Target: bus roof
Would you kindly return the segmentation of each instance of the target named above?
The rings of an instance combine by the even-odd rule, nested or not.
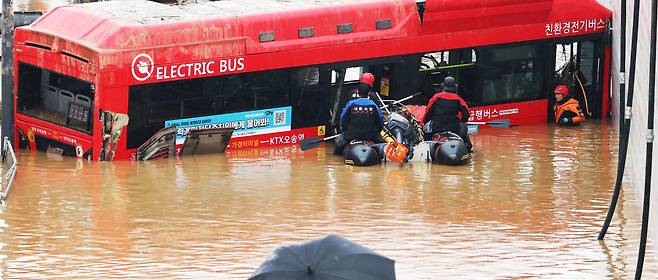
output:
[[[305,38],[306,43],[314,44],[311,37],[336,36],[337,24],[350,24],[351,31],[341,36],[343,40],[360,41],[359,37],[374,37],[363,32],[377,31],[376,20],[389,21],[391,26],[381,30],[377,36],[385,38],[404,36],[417,32],[419,23],[416,5],[414,0],[260,0],[256,1],[242,0],[226,0],[218,1],[198,0],[193,3],[178,5],[170,5],[144,0],[116,0],[55,7],[26,29],[79,43],[97,51],[116,50],[143,49],[174,44],[182,45],[197,42],[247,39],[257,43],[266,42],[276,45],[281,42]],[[246,42],[248,52],[259,52],[257,47]],[[309,28],[310,36],[303,36],[299,34],[301,28]],[[273,35],[263,34],[269,32]]]
[[[197,0],[190,4],[171,5],[145,0],[116,0],[56,7],[29,26],[18,28],[15,34],[17,45],[26,45],[61,52],[81,61],[95,61],[100,55],[99,68],[129,66],[135,54],[147,51],[161,63],[173,63],[221,57],[235,57],[253,54],[314,48],[321,54],[311,63],[325,63],[346,58],[321,50],[322,47],[359,43],[360,58],[418,52],[432,48],[446,49],[544,39],[607,31],[612,12],[595,0],[463,0],[459,1],[439,0],[226,0],[219,1]],[[381,43],[381,41],[408,37],[406,42]],[[288,63],[303,65],[300,61]]]
[[[198,0],[191,3],[187,1],[182,2],[181,5],[170,5],[148,0],[115,0],[113,1],[105,1],[82,4],[76,6],[85,9],[93,9],[107,13],[110,17],[126,19],[143,24],[161,23],[188,20],[197,20],[200,16],[205,17],[230,17],[247,15],[252,14],[269,14],[284,11],[289,11],[297,9],[304,9],[324,7],[342,6],[362,2],[374,2],[371,0],[325,0],[321,1],[313,0],[260,0],[256,1],[240,0],[224,0],[220,1]],[[128,6],[126,2],[130,3]]]

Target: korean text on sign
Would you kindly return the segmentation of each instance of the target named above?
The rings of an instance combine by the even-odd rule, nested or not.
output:
[[[472,110],[469,112],[470,116],[469,117],[469,121],[480,120],[494,118],[499,116],[498,110],[494,108],[492,109],[486,109]]]
[[[546,36],[567,35],[574,35],[583,32],[583,33],[599,31],[606,28],[606,22],[602,19],[590,19],[586,20],[567,21],[548,23],[545,26],[545,32]]]

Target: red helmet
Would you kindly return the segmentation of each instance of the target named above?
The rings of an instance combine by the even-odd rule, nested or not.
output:
[[[567,86],[563,85],[559,85],[554,89],[554,93],[557,94],[561,94],[565,96],[567,96],[569,92],[569,90]]]
[[[374,75],[370,73],[366,72],[367,73],[363,73],[360,77],[360,82],[366,83],[372,87],[373,87],[375,79]]]

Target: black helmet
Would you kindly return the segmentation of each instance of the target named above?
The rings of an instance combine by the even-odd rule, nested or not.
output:
[[[443,91],[452,92],[457,92],[458,85],[453,77],[449,76],[448,76],[446,77],[445,77],[443,82],[441,85],[441,87]]]

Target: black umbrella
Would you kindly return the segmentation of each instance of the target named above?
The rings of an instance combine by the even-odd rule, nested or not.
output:
[[[252,275],[248,280],[309,280],[313,279],[324,280],[395,280],[394,261],[337,235],[330,235],[323,238],[299,244],[279,247]]]

